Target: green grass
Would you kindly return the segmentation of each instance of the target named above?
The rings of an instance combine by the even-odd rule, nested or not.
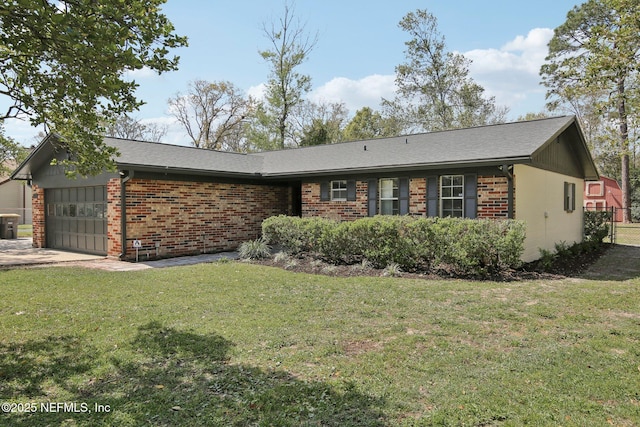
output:
[[[616,233],[616,243],[626,245],[640,245],[640,223],[631,223],[629,224],[617,223],[615,227]]]
[[[32,237],[33,232],[33,228],[31,224],[20,224],[22,225],[18,225],[18,236],[19,238],[28,237]]]
[[[32,413],[0,413],[0,425],[134,426],[215,425],[421,426],[438,425],[496,426],[545,425],[583,426],[640,425],[640,278],[612,281],[577,279],[498,283],[450,280],[430,281],[389,278],[341,278],[306,275],[250,264],[227,262],[132,272],[108,272],[75,268],[42,268],[0,271],[0,401],[33,406],[45,402],[70,402],[93,412],[45,412],[38,405]],[[95,403],[109,411],[94,412]]]

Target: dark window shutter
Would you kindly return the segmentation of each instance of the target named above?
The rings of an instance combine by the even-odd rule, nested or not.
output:
[[[568,212],[573,212],[575,209],[575,184],[566,182],[564,184],[564,210]]]
[[[464,207],[465,217],[473,219],[477,217],[477,174],[468,174],[464,176]]]
[[[348,180],[347,183],[347,201],[356,201],[356,181],[354,180]]]
[[[321,182],[320,187],[320,201],[329,201],[330,199],[330,183],[325,181],[326,182]]]
[[[409,178],[399,178],[399,211],[400,215],[405,215],[409,214],[409,197],[410,193],[409,188]]]
[[[368,182],[368,216],[374,216],[377,214],[378,198],[377,194],[378,192],[378,179],[369,179]]]
[[[438,217],[438,176],[428,176],[427,179],[427,217]]]

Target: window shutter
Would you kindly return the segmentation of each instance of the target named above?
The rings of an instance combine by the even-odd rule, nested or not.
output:
[[[399,215],[405,215],[409,214],[409,197],[410,193],[409,186],[409,178],[399,178]]]
[[[564,182],[564,210],[567,212],[573,212],[575,209],[575,187],[576,187],[574,183]]]
[[[329,201],[330,199],[330,183],[325,181],[326,182],[321,182],[320,187],[320,201]]]
[[[427,217],[438,217],[438,176],[428,176],[427,179]]]
[[[466,218],[476,219],[477,215],[477,174],[468,174],[464,176],[464,213]]]
[[[377,194],[378,192],[378,179],[369,179],[368,182],[368,216],[372,217],[377,214],[378,198]]]
[[[347,201],[356,201],[356,181],[354,180],[348,180],[347,183]]]

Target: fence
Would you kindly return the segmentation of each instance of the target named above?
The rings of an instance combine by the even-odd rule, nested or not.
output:
[[[610,207],[611,208],[601,209],[585,208],[585,212],[588,211],[592,212],[596,211],[600,213],[596,219],[596,222],[600,221],[603,224],[607,223],[608,229],[608,234],[603,241],[616,244],[640,246],[640,222],[636,222],[626,223],[622,222],[622,208]],[[632,207],[631,212],[638,212],[638,207]],[[585,221],[585,232],[590,225]]]

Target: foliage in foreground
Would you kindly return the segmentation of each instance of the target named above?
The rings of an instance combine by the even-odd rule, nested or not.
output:
[[[177,69],[179,57],[171,56],[170,50],[187,44],[186,38],[175,34],[173,25],[160,10],[165,0],[128,1],[125,8],[122,3],[109,0],[79,1],[46,1],[24,0],[4,2],[0,12],[0,50],[2,57],[0,64],[0,94],[8,105],[6,112],[0,112],[0,122],[12,118],[28,118],[33,126],[44,124],[48,130],[61,135],[68,151],[73,154],[73,158],[64,162],[70,173],[76,172],[81,175],[92,175],[103,172],[105,166],[111,165],[115,150],[105,145],[102,139],[104,130],[103,123],[123,114],[137,110],[144,103],[134,95],[138,84],[127,76],[127,72],[145,68],[160,73]]]
[[[3,402],[29,404],[53,402],[86,403],[91,412],[1,412],[0,423],[5,426],[64,425],[70,426],[209,425],[345,426],[638,425],[640,401],[640,311],[639,278],[610,281],[570,280],[499,283],[456,280],[432,281],[372,277],[342,278],[308,275],[243,263],[229,262],[131,272],[110,272],[70,268],[40,268],[0,272],[0,395]],[[94,411],[96,403],[109,411]]]
[[[502,221],[476,220],[453,218],[417,218],[406,216],[379,216],[344,222],[338,222],[321,218],[305,218],[278,216],[266,219],[262,226],[263,236],[270,244],[282,246],[283,250],[293,254],[306,252],[336,264],[356,264],[366,260],[378,269],[394,264],[406,271],[446,272],[459,275],[486,276],[519,266],[524,246],[525,228],[523,222],[508,220]]]

